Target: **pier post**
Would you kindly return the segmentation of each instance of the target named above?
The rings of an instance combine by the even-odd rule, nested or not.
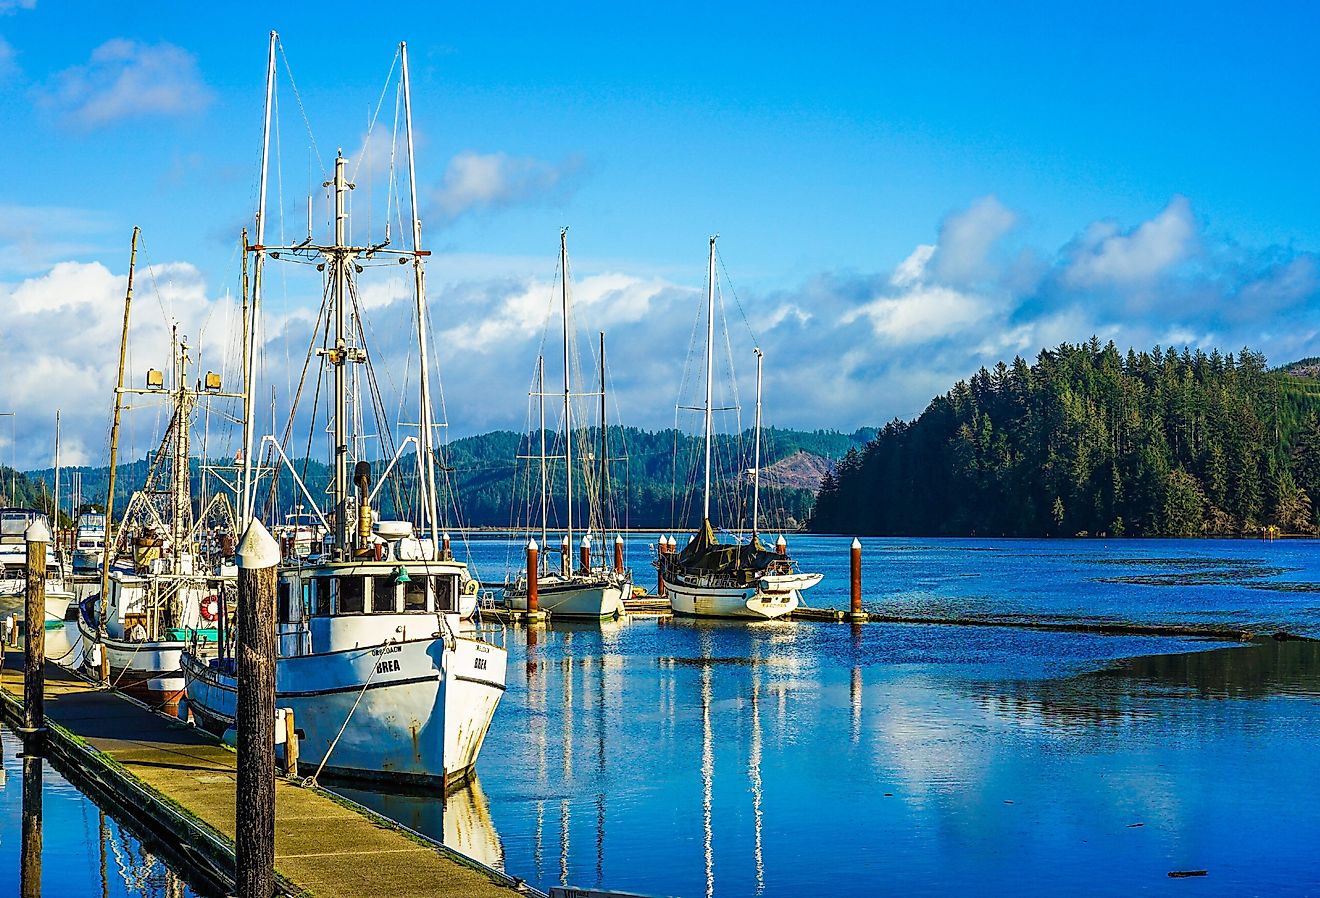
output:
[[[861,570],[862,548],[859,540],[855,537],[850,546],[850,587],[851,601],[849,617],[853,622],[866,620],[866,614],[862,609],[862,577]]]
[[[561,540],[561,565],[563,574],[568,577],[571,573],[571,548],[568,536],[564,535]]]
[[[539,568],[538,563],[538,545],[533,538],[527,545],[527,600],[529,616],[539,612],[538,579]]]
[[[624,572],[624,541],[622,535],[617,535],[614,544],[614,572],[620,574]]]
[[[451,542],[450,535],[446,530],[442,535],[441,552],[441,558],[445,560],[452,560]]]
[[[33,522],[25,531],[27,572],[26,579],[24,697],[24,724],[23,731],[25,735],[41,733],[45,729],[44,718],[45,611],[46,567],[46,553],[51,534],[47,526],[40,520]]]
[[[238,898],[270,898],[274,891],[275,767],[273,731],[275,724],[275,638],[274,615],[277,566],[280,560],[280,547],[261,522],[253,518],[239,545],[238,614],[236,649],[238,686],[236,725],[237,732],[236,859],[236,883]]]
[[[284,717],[286,730],[285,735],[285,774],[291,778],[297,778],[299,770],[299,738],[297,733],[294,709],[290,707],[285,709]]]
[[[776,554],[780,556],[787,556],[787,544],[783,535],[781,534],[776,541],[775,546]]]
[[[39,753],[28,749],[23,758],[21,838],[20,855],[20,898],[41,898],[43,799],[42,781],[43,759]]]
[[[583,573],[588,573],[591,569],[591,541],[589,535],[584,535],[580,545],[579,555],[580,567]]]
[[[657,568],[657,588],[656,595],[663,598],[667,595],[663,577],[663,569],[665,562],[664,556],[668,553],[668,541],[666,536],[662,535],[658,542],[657,549],[659,558]]]

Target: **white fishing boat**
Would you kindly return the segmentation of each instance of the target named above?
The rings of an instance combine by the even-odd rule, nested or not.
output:
[[[149,370],[145,389],[121,388],[116,391],[116,412],[122,394],[157,395],[171,402],[170,422],[155,454],[144,487],[132,495],[105,557],[100,592],[81,602],[78,623],[82,643],[80,661],[96,676],[106,675],[113,686],[151,703],[173,708],[183,693],[181,656],[188,647],[200,655],[216,656],[223,638],[223,619],[235,603],[237,569],[232,563],[203,553],[203,537],[218,531],[234,533],[233,514],[224,495],[216,495],[195,515],[190,485],[190,429],[199,397],[223,395],[218,375],[208,374],[204,392],[188,386],[189,348],[185,339],[174,339],[171,381],[166,387],[163,371]]]
[[[656,563],[675,614],[702,617],[739,618],[759,620],[774,619],[790,613],[801,604],[801,592],[819,583],[822,574],[800,572],[785,550],[766,548],[759,539],[760,430],[762,353],[757,348],[757,372],[754,464],[752,469],[753,497],[751,538],[745,543],[720,543],[711,521],[712,445],[713,434],[712,403],[716,260],[716,237],[710,237],[706,318],[704,431],[704,484],[702,525],[688,545],[678,552],[658,555]]]
[[[279,541],[284,558],[293,557],[305,558],[321,554],[325,548],[328,531],[321,523],[317,516],[305,512],[301,506],[293,513],[285,515],[283,522],[271,530],[272,535]]]
[[[48,516],[43,512],[32,509],[12,507],[0,509],[0,618],[15,615],[18,620],[26,620],[26,593],[27,547],[25,534],[28,527],[39,520],[49,528]],[[67,586],[55,547],[48,544],[46,552],[46,580],[44,612],[46,622],[62,621],[75,594]]]
[[[412,151],[411,106],[406,45],[400,44],[401,91],[406,125],[412,225],[410,247],[392,250],[388,243],[349,245],[348,178],[343,155],[335,159],[332,187],[334,231],[330,243],[307,240],[292,246],[265,246],[265,191],[277,39],[272,32],[267,83],[267,125],[256,232],[251,335],[258,329],[265,256],[318,264],[325,272],[329,337],[319,354],[331,384],[330,453],[332,473],[328,513],[323,513],[293,471],[306,503],[330,537],[321,555],[289,555],[278,573],[276,706],[293,708],[300,733],[300,761],[310,769],[356,778],[441,785],[462,779],[473,767],[505,685],[506,651],[492,641],[496,633],[461,623],[461,607],[474,603],[481,586],[467,567],[442,545],[436,480],[424,274]],[[348,472],[350,452],[361,446],[349,408],[355,365],[371,366],[354,304],[357,276],[368,263],[412,263],[417,328],[419,433],[400,444],[379,478],[378,492],[410,443],[416,447],[417,498],[423,523],[420,534],[407,520],[379,520],[373,511],[372,464],[360,456],[353,467],[353,491]],[[189,652],[184,655],[189,710],[197,722],[218,733],[236,724],[237,667],[232,657],[209,658]],[[256,480],[247,470],[242,479],[242,520],[253,522],[248,535],[265,533],[254,517]],[[254,418],[246,413],[243,458],[246,467],[254,456]],[[249,351],[245,390],[251,396],[255,353]],[[264,442],[277,451],[280,444],[268,436]]]
[[[546,444],[544,358],[538,359],[536,395],[539,403],[541,545],[547,550],[538,556],[537,589],[538,609],[557,617],[608,619],[624,613],[623,599],[632,592],[631,573],[620,564],[611,565],[604,554],[609,545],[606,529],[609,507],[609,472],[608,429],[606,420],[604,334],[601,335],[600,368],[600,445],[596,460],[596,477],[588,493],[595,500],[588,503],[597,519],[595,528],[588,520],[582,540],[579,562],[575,567],[570,551],[574,541],[574,440],[572,399],[574,395],[570,378],[572,347],[570,282],[565,228],[560,235],[561,299],[563,330],[563,402],[566,523],[560,569],[553,570],[548,567],[549,503]],[[505,604],[515,610],[529,610],[528,573],[518,573],[505,590]],[[594,529],[601,536],[599,564],[593,562],[590,531]]]
[[[93,573],[99,571],[104,558],[106,535],[106,519],[103,513],[88,513],[79,514],[76,524],[72,554],[72,566],[74,575]]]

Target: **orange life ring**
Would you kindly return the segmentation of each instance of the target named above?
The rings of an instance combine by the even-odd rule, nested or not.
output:
[[[207,597],[202,602],[199,610],[202,618],[209,622],[213,622],[217,620],[219,616],[219,603],[217,595],[213,594]]]

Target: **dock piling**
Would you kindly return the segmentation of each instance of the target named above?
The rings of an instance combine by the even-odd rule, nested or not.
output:
[[[862,548],[859,539],[853,538],[850,549],[850,589],[851,599],[849,619],[853,621],[865,621],[867,616],[862,609],[862,577],[861,568]]]
[[[663,575],[663,569],[665,561],[664,557],[668,552],[668,536],[662,535],[658,542],[657,549],[659,557],[659,563],[657,566],[657,587],[656,594],[662,598],[667,595]]]
[[[239,549],[237,652],[238,699],[236,719],[237,739],[237,780],[235,836],[236,880],[238,898],[270,898],[274,891],[275,815],[275,767],[273,731],[275,724],[275,638],[274,615],[277,566],[280,560],[280,547],[261,522],[254,517],[243,536]]]
[[[620,574],[624,572],[624,541],[621,535],[617,535],[614,544],[614,572]]]
[[[591,571],[591,542],[590,535],[584,535],[581,541],[579,555],[580,568],[585,573]]]
[[[45,729],[44,708],[45,627],[46,554],[51,535],[47,526],[37,519],[25,531],[27,568],[26,579],[25,665],[24,722],[23,732],[26,736],[41,733]]]
[[[294,708],[290,707],[284,709],[285,735],[285,775],[291,778],[297,778],[299,770],[299,740],[296,725]]]
[[[43,769],[43,758],[38,752],[28,750],[23,757],[21,843],[20,850],[20,898],[41,898],[43,801],[42,781]]]
[[[538,581],[538,554],[539,548],[534,538],[527,544],[527,598],[529,615],[539,612]]]

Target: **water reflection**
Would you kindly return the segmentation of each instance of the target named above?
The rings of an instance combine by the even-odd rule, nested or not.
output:
[[[22,761],[22,807],[20,873],[20,895],[24,898],[39,898],[41,891],[43,796],[42,780],[43,772],[43,761],[40,755],[33,750],[25,751]]]

